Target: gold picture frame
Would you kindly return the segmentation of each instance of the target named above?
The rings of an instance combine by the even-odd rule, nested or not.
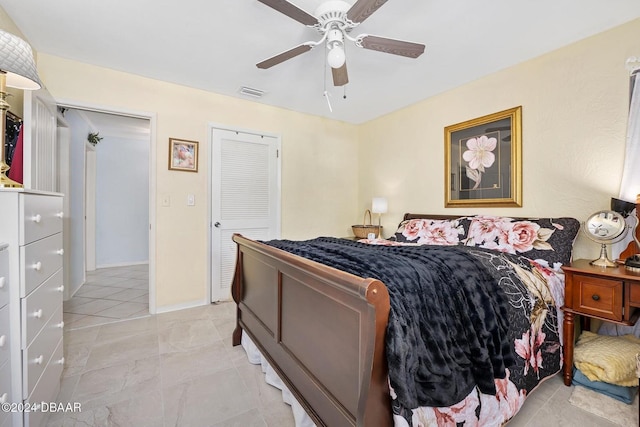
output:
[[[169,138],[169,170],[175,170],[193,172],[198,172],[198,141],[193,141],[174,138]]]
[[[522,207],[522,106],[514,108],[445,127],[445,207]]]

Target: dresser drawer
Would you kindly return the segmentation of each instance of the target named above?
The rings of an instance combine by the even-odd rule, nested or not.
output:
[[[9,313],[9,305],[0,308],[0,365],[1,365],[10,358],[10,343],[9,334],[10,330]]]
[[[573,294],[573,309],[582,312],[586,314],[616,321],[622,321],[623,317],[622,309],[623,307],[623,282],[619,280],[614,280],[577,274],[573,274],[574,289]]]
[[[25,297],[54,273],[62,267],[63,260],[62,251],[63,246],[62,233],[58,233],[22,247],[20,249],[20,257],[21,271],[25,271],[20,280],[20,296]]]
[[[35,404],[55,402],[60,389],[60,380],[64,365],[63,348],[63,342],[60,340],[48,364],[33,391],[26,401],[33,405]],[[43,420],[51,413],[38,411],[25,414],[25,427],[36,427],[43,426]]]
[[[21,194],[20,201],[20,219],[22,223],[20,238],[20,245],[24,245],[62,231],[63,225],[63,197],[29,194]]]
[[[11,374],[10,365],[8,361],[3,364],[0,363],[0,403],[11,403],[13,402],[11,394]],[[0,427],[11,415],[11,413],[0,410]],[[9,423],[5,425],[10,425],[10,421]]]
[[[0,244],[0,307],[1,307],[9,303],[9,256],[7,247]]]
[[[29,346],[23,352],[23,398],[27,398],[31,393],[52,356],[62,336],[62,307],[60,307],[49,320],[45,326]]]
[[[26,348],[37,335],[51,317],[62,305],[63,285],[63,277],[62,270],[58,270],[57,272],[31,293],[25,298],[21,300],[22,306],[21,310],[22,316],[22,348]]]

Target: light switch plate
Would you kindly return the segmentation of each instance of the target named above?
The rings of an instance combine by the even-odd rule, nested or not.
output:
[[[187,197],[187,206],[195,206],[195,195],[193,194],[188,194]]]
[[[170,196],[165,194],[161,197],[161,201],[162,207],[169,207],[170,205]]]

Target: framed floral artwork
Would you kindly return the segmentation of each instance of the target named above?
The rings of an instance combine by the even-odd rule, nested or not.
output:
[[[522,106],[514,108],[445,127],[445,207],[522,207],[522,138],[521,124]]]
[[[179,139],[171,138],[169,140],[169,170],[175,170],[197,172],[198,168],[198,143],[199,142]]]

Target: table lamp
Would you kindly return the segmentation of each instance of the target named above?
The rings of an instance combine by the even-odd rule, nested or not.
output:
[[[378,233],[377,238],[381,238],[381,214],[387,212],[388,206],[386,198],[377,197],[372,199],[372,212],[378,214]]]
[[[11,87],[26,90],[36,90],[42,87],[42,83],[38,77],[32,51],[29,44],[20,38],[10,33],[0,30],[0,133],[2,136],[2,142],[0,145],[0,188],[11,188],[22,187],[23,185],[8,178],[6,174],[9,168],[5,160],[5,154],[6,112],[10,106],[6,100],[7,97],[6,88]]]

